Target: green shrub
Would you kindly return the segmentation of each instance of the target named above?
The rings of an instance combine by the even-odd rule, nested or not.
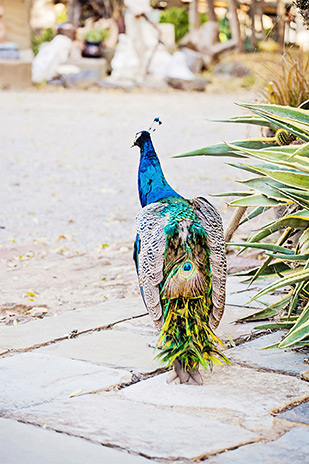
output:
[[[44,42],[48,42],[52,41],[55,36],[55,32],[52,28],[48,28],[41,31],[40,35],[33,34],[32,37],[32,49],[35,56],[38,54],[40,45]]]
[[[91,29],[84,34],[84,38],[87,42],[94,43],[99,43],[106,39],[109,35],[109,33],[107,29],[99,28],[93,28],[95,29]]]
[[[189,16],[187,10],[184,8],[173,7],[162,11],[159,23],[172,23],[175,27],[175,39],[178,44],[181,40],[189,31]]]

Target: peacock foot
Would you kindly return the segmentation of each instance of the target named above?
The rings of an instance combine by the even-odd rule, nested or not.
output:
[[[198,385],[202,385],[203,383],[202,377],[197,369],[192,369],[189,371],[184,371],[181,366],[180,361],[176,360],[172,363],[173,367],[172,371],[168,374],[167,379],[167,383],[170,384],[181,384]]]

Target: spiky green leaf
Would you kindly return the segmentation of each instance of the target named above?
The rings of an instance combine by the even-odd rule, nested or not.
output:
[[[208,146],[182,154],[173,156],[174,158],[178,158],[196,156],[230,156],[238,158],[245,158],[245,156],[240,153],[235,153],[235,150],[230,148],[226,143],[221,143],[217,144]],[[264,138],[258,139],[249,139],[237,141],[232,142],[234,146],[247,148],[254,149],[259,149],[263,148],[270,147],[277,144],[272,141],[266,143]]]
[[[266,207],[283,205],[288,203],[287,200],[278,201],[272,198],[268,198],[267,196],[260,194],[252,194],[254,195],[247,196],[243,198],[235,200],[230,203],[230,206],[256,206],[254,207],[261,206]]]
[[[236,321],[237,323],[250,322],[251,322],[268,319],[277,315],[280,311],[287,306],[290,301],[292,297],[290,293],[289,295],[283,297],[277,302],[249,316],[244,317]]]
[[[309,271],[308,269],[306,270],[296,271],[291,274],[280,279],[280,280],[273,283],[269,285],[265,288],[256,294],[250,301],[253,301],[262,296],[275,290],[286,286],[290,286],[302,281],[307,280],[309,279]]]
[[[247,248],[254,248],[271,251],[276,252],[280,252],[284,254],[285,255],[294,255],[293,251],[287,248],[277,245],[265,243],[256,243],[248,242],[246,243],[227,243],[227,245],[239,246]]]

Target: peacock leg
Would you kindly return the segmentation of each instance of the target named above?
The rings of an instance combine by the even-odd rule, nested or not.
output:
[[[203,381],[201,376],[198,370],[193,369],[189,371],[184,371],[181,366],[180,362],[177,359],[172,363],[173,367],[172,371],[168,374],[167,381],[167,383],[179,384],[202,385]]]

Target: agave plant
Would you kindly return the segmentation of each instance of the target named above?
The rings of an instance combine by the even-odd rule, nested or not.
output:
[[[238,197],[229,205],[245,208],[253,208],[242,222],[247,221],[262,214],[266,209],[284,207],[284,214],[270,223],[265,224],[248,242],[232,244],[241,247],[241,252],[248,247],[263,250],[267,257],[259,268],[236,274],[247,277],[251,283],[261,277],[277,277],[277,279],[254,296],[252,300],[283,287],[290,287],[290,292],[277,302],[254,314],[241,320],[241,322],[263,320],[275,317],[275,321],[262,326],[264,328],[284,328],[289,330],[286,336],[274,346],[281,348],[297,348],[309,345],[309,111],[304,109],[274,105],[240,105],[251,110],[255,115],[232,118],[227,122],[241,122],[276,127],[277,131],[274,138],[252,139],[209,146],[177,157],[208,155],[239,157],[241,162],[231,164],[254,175],[248,179],[240,182],[250,190],[239,192],[229,192],[222,195]],[[280,233],[279,238],[273,240],[274,232]],[[292,139],[296,139],[296,144],[285,144]],[[286,136],[284,140],[280,140],[280,132]],[[290,246],[291,238],[295,238]]]

